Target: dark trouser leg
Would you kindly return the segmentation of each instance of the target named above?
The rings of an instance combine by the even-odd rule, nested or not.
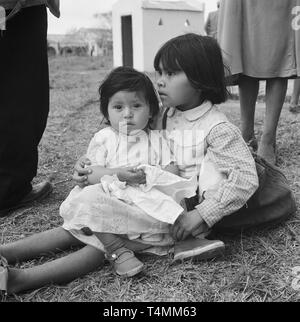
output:
[[[6,30],[0,38],[0,210],[12,206],[32,190],[31,182],[37,173],[38,155],[37,148],[46,126],[49,109],[49,79],[47,49],[47,12],[45,6],[37,6],[24,9],[6,23]]]

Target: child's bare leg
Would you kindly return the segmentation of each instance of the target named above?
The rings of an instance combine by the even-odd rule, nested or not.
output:
[[[86,246],[81,249],[64,257],[51,261],[41,265],[26,269],[19,269],[9,268],[8,286],[8,293],[17,293],[26,290],[39,288],[45,285],[53,283],[53,284],[66,283],[97,269],[104,264],[104,253],[101,251],[91,246]]]
[[[124,242],[119,236],[109,233],[94,233],[97,238],[101,241],[104,246],[107,253],[112,254],[118,249],[122,247],[125,247],[125,243]]]
[[[136,241],[123,238],[122,238],[117,235],[106,233],[94,233],[101,242],[102,242],[106,249],[109,253],[113,253],[116,249],[123,247],[125,247],[133,251],[134,252],[138,252],[146,249],[152,246],[150,245],[144,244]]]
[[[7,259],[8,263],[14,263],[18,261],[22,261],[36,258],[40,256],[44,253],[51,252],[55,253],[70,248],[71,246],[84,245],[67,231],[61,227],[57,228],[46,231],[39,233],[33,235],[5,245],[0,245],[0,254],[4,256]]]
[[[123,239],[125,244],[125,247],[133,251],[134,252],[139,252],[152,247],[152,246],[148,244],[144,244],[139,242],[133,241],[135,240],[129,240]]]
[[[113,251],[118,248],[122,247],[126,247],[134,252],[139,252],[151,247],[151,245],[144,244],[134,240],[129,240],[126,235],[117,235],[106,233],[100,233],[96,232],[94,233],[87,227],[85,227],[80,230],[87,235],[92,235],[94,234],[102,243],[104,245],[108,243],[108,249],[113,248],[112,251]],[[109,246],[112,242],[112,247]],[[107,252],[111,252],[109,249]],[[106,249],[107,249],[107,245],[106,245]]]

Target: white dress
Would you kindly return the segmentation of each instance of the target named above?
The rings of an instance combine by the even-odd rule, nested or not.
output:
[[[173,160],[168,144],[159,131],[150,131],[148,136],[143,130],[133,136],[128,136],[119,133],[109,127],[98,132],[90,142],[87,154],[93,165],[103,166],[109,168],[135,166],[142,168],[146,174],[146,184],[134,187],[125,185],[114,176],[104,176],[98,184],[88,186],[82,189],[78,185],[72,190],[60,208],[60,214],[64,220],[63,228],[69,231],[78,239],[87,244],[103,250],[103,244],[94,236],[85,236],[80,229],[88,226],[92,231],[126,235],[130,239],[153,245],[167,245],[172,244],[173,240],[169,234],[170,225],[174,223],[176,219],[184,210],[180,205],[181,199],[193,197],[197,188],[197,177],[185,179],[162,170],[161,166],[169,165]]]

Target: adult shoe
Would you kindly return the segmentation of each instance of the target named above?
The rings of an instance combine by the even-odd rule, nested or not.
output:
[[[52,185],[49,181],[45,181],[40,183],[33,186],[31,191],[16,204],[4,209],[0,209],[0,217],[4,217],[8,215],[10,212],[18,209],[23,207],[32,205],[33,203],[39,201],[43,199],[49,195],[53,189]]]

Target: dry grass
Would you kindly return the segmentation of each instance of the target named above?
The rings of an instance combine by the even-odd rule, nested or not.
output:
[[[142,257],[147,267],[144,273],[134,279],[124,279],[114,276],[109,266],[74,281],[66,285],[53,285],[5,298],[6,302],[51,302],[148,301],[160,302],[195,301],[241,302],[300,301],[300,292],[292,289],[292,269],[296,266],[300,266],[300,211],[283,224],[253,231],[235,236],[219,236],[226,244],[226,255],[221,259],[194,264],[189,261],[171,266],[169,259],[149,256]],[[112,63],[90,58],[73,57],[50,60],[51,82],[51,111],[49,116],[48,125],[40,145],[40,153],[39,172],[35,182],[51,177],[55,189],[50,197],[34,207],[21,209],[8,217],[0,220],[0,243],[5,243],[61,225],[62,221],[58,214],[59,206],[73,186],[71,179],[72,169],[77,158],[83,154],[93,133],[99,129],[100,115],[97,102],[97,86]],[[279,164],[289,179],[299,205],[300,197],[299,149],[300,131],[300,115],[289,114],[286,105],[283,111],[278,134],[278,142]],[[232,101],[225,104],[222,108],[235,124],[239,124],[239,108],[237,102]],[[264,110],[263,104],[259,104],[257,111],[257,120],[256,127],[260,135]],[[27,267],[53,259],[51,255],[18,266]]]

